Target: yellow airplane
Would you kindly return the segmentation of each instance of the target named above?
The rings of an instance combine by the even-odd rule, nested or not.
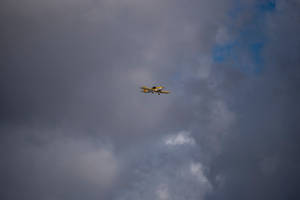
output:
[[[162,92],[164,94],[168,94],[171,92],[163,90],[165,88],[162,86],[154,86],[151,88],[145,87],[147,86],[143,86],[141,87],[142,91],[140,92],[147,93],[153,93],[151,94],[157,93],[159,96]]]

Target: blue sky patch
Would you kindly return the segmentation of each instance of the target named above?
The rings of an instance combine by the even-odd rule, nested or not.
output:
[[[236,45],[236,43],[232,42],[234,43],[230,43],[223,45],[216,45],[213,49],[213,59],[214,61],[219,63],[223,62],[229,58],[232,57],[233,51]]]
[[[263,68],[264,63],[262,53],[266,38],[262,30],[264,25],[265,13],[274,11],[276,7],[276,0],[261,1],[254,6],[250,11],[254,13],[249,21],[248,21],[241,27],[235,26],[238,19],[243,16],[244,12],[249,12],[249,7],[247,10],[241,0],[236,0],[235,5],[228,13],[233,22],[228,26],[229,30],[236,29],[237,33],[236,38],[224,44],[217,44],[213,47],[212,54],[212,58],[215,63],[226,63],[235,68],[241,71],[246,73],[257,74],[261,72]]]
[[[268,1],[264,1],[260,3],[258,3],[258,8],[259,8],[261,12],[273,11],[276,7],[276,1],[274,0],[270,0]]]

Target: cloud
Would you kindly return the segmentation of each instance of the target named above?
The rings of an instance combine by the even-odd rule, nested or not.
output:
[[[165,144],[169,146],[184,145],[193,145],[195,144],[195,140],[191,137],[190,138],[190,133],[185,131],[182,131],[175,135],[172,135],[166,138],[165,143]]]
[[[110,145],[98,140],[97,142],[87,139],[79,139],[63,137],[52,138],[48,138],[45,142],[43,138],[35,138],[38,144],[33,143],[28,140],[29,134],[22,139],[11,138],[7,138],[1,150],[5,149],[9,156],[4,157],[2,167],[2,173],[8,172],[7,179],[2,180],[1,185],[6,180],[14,184],[18,192],[15,194],[10,193],[9,190],[3,191],[2,196],[4,199],[9,198],[13,199],[22,196],[26,198],[40,198],[45,199],[50,198],[58,199],[69,198],[80,199],[81,193],[87,193],[89,198],[95,198],[92,196],[105,197],[105,191],[109,191],[113,186],[114,182],[118,179],[120,164],[118,159],[114,151]],[[14,143],[7,142],[13,139]]]
[[[230,40],[230,36],[229,32],[226,27],[219,27],[217,32],[216,35],[216,44],[221,44],[228,43]]]
[[[75,155],[79,157],[70,162],[70,166],[65,166],[70,169],[74,167],[74,173],[76,174],[83,180],[90,184],[97,185],[101,188],[102,187],[108,187],[112,185],[117,176],[118,172],[118,163],[117,159],[114,154],[110,151],[105,149],[101,149],[90,152],[84,153],[81,155]]]
[[[157,196],[159,200],[166,200],[170,199],[170,195],[168,190],[168,186],[166,185],[162,185],[164,184],[160,185],[159,186],[156,191]]]
[[[199,162],[195,163],[193,161],[190,165],[190,170],[192,174],[193,175],[197,177],[200,182],[207,183],[208,181],[207,177],[204,174],[204,170],[202,164]]]
[[[61,0],[47,1],[27,0],[20,2],[5,0],[0,3],[1,42],[0,105],[0,153],[1,157],[0,174],[0,199],[65,199],[181,199],[298,199],[297,185],[299,162],[299,122],[299,67],[299,3],[295,0],[254,0],[240,1],[194,0],[190,1],[170,0],[161,1],[125,0],[79,1]],[[139,86],[160,83],[172,91],[170,95],[144,95],[139,92]]]
[[[140,154],[145,155],[140,159],[135,159],[128,168],[134,169],[131,182],[127,182],[126,186],[124,185],[116,198],[117,200],[138,199],[154,199],[165,200],[172,199],[176,200],[185,199],[203,199],[211,190],[211,185],[207,176],[207,170],[201,162],[201,159],[197,158],[197,152],[199,152],[199,147],[195,144],[192,136],[182,136],[187,134],[187,132],[181,132],[177,134],[169,135],[169,138],[175,139],[178,142],[166,143],[166,139],[162,137],[158,140],[155,140],[143,145],[144,147],[148,145],[152,147],[150,151],[140,152]],[[169,149],[170,145],[176,145],[177,149]],[[189,142],[193,141],[192,144]]]

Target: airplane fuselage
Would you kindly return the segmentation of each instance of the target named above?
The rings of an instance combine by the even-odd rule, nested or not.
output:
[[[150,88],[144,86],[142,87],[141,88],[143,93],[153,93],[151,94],[157,93],[159,95],[162,93],[167,94],[170,92],[168,91],[164,91],[163,89],[165,88],[162,86],[154,86]]]
[[[163,88],[162,86],[156,87],[155,86],[151,88],[153,92],[157,92],[160,93]]]

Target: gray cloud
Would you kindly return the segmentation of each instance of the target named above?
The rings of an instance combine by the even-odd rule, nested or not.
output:
[[[134,178],[132,182],[126,185],[118,194],[116,199],[157,199],[161,200],[174,199],[203,199],[211,189],[211,185],[206,175],[207,168],[199,161],[199,146],[195,143],[194,138],[190,136],[189,132],[181,131],[161,138],[157,141],[153,140],[149,143],[144,143],[143,146],[144,151],[140,154],[145,155],[138,159],[133,156],[133,160],[130,160],[131,171]],[[153,151],[153,146],[157,150]]]
[[[258,1],[253,0],[243,1],[157,1],[118,0],[88,1],[45,1],[27,0],[22,2],[2,1],[0,6],[1,40],[0,106],[1,176],[0,199],[201,199],[296,199],[299,195],[296,189],[299,164],[298,154],[299,126],[296,121],[299,117],[299,71],[297,67],[299,60],[299,4],[296,0]],[[141,94],[137,88],[142,85],[151,85],[157,82],[166,86],[173,92],[169,95],[154,96]],[[214,58],[214,50],[235,42],[233,54],[221,62]],[[174,138],[168,144],[191,142],[192,146],[168,147],[163,140],[176,134],[183,130],[193,139]],[[261,49],[256,51],[250,48],[255,43],[263,44]],[[263,69],[258,74],[250,73],[257,65]]]

